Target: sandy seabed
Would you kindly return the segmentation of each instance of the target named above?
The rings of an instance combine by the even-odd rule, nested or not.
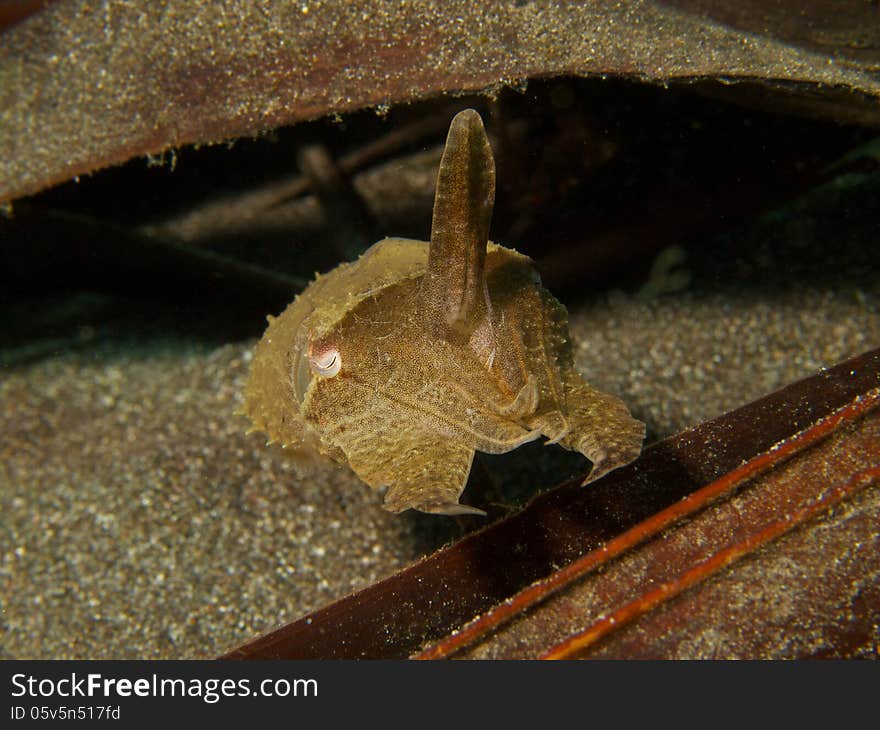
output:
[[[258,434],[244,435],[248,423],[237,414],[253,341],[210,347],[182,340],[68,351],[3,368],[0,391],[0,658],[181,658],[213,656],[389,574],[460,534],[449,518],[384,512],[380,498],[345,469],[332,467],[300,478],[277,447],[267,447]],[[790,217],[767,217],[741,234],[753,241],[741,251],[727,239],[728,258],[720,265],[712,251],[689,251],[690,284],[682,290],[645,298],[613,291],[589,296],[570,309],[577,365],[593,385],[621,396],[647,425],[652,441],[743,404],[796,379],[880,345],[880,293],[871,271],[877,224],[835,229],[846,247],[827,239],[821,204],[813,218],[796,208]],[[566,476],[549,469],[540,484],[548,487]]]

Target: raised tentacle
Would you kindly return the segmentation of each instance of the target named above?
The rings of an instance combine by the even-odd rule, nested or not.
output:
[[[467,109],[456,115],[451,124],[438,174],[434,205],[428,266],[422,282],[422,301],[427,322],[434,335],[447,338],[466,338],[473,330],[486,310],[485,263],[489,229],[494,204],[495,168],[491,148],[479,115],[474,109]]]

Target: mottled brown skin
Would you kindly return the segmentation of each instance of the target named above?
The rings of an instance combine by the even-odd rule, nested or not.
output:
[[[591,388],[573,367],[566,310],[541,285],[528,257],[488,242],[495,187],[494,159],[479,114],[467,109],[453,118],[439,172],[430,243],[392,238],[378,242],[359,259],[316,279],[269,327],[255,350],[244,406],[255,427],[305,461],[322,454],[347,465],[371,487],[387,487],[384,506],[395,513],[409,508],[440,514],[481,513],[459,502],[475,451],[501,454],[540,437],[584,454],[594,465],[584,484],[638,457],[646,431],[619,399]]]

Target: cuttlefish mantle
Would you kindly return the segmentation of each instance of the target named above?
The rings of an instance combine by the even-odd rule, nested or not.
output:
[[[396,513],[408,509],[451,515],[483,512],[459,503],[475,452],[503,453],[541,437],[582,454],[594,464],[584,484],[635,459],[640,452],[646,429],[618,398],[592,389],[574,368],[566,310],[541,284],[529,258],[488,241],[495,192],[495,169],[491,148],[478,112],[468,109],[452,120],[438,174],[430,242],[389,237],[375,244],[358,259],[317,278],[270,324],[256,348],[246,389],[244,410],[256,428],[305,463],[320,455],[348,465],[369,487],[386,487],[384,507]]]

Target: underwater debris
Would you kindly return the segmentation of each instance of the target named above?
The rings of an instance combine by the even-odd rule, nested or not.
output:
[[[594,464],[584,484],[635,459],[640,453],[646,427],[633,418],[621,400],[591,388],[573,367],[566,309],[542,287],[528,257],[488,241],[495,189],[495,170],[491,148],[478,112],[468,108],[453,118],[438,176],[430,242],[391,238],[376,243],[355,262],[343,264],[312,282],[278,318],[269,318],[270,325],[257,345],[246,390],[244,410],[256,428],[306,462],[317,453],[346,464],[371,487],[388,487],[384,504],[389,511],[417,510],[448,515],[483,512],[459,503],[475,450],[501,454],[542,436],[589,458]]]
[[[585,491],[570,482],[543,493],[522,510],[460,540],[378,582],[228,652],[222,659],[521,659],[567,655],[572,658],[848,658],[876,656],[876,597],[878,585],[877,512],[880,477],[880,348],[848,360],[647,447],[637,461]],[[719,637],[725,641],[694,641],[694,636]],[[585,645],[584,628],[596,642]]]

